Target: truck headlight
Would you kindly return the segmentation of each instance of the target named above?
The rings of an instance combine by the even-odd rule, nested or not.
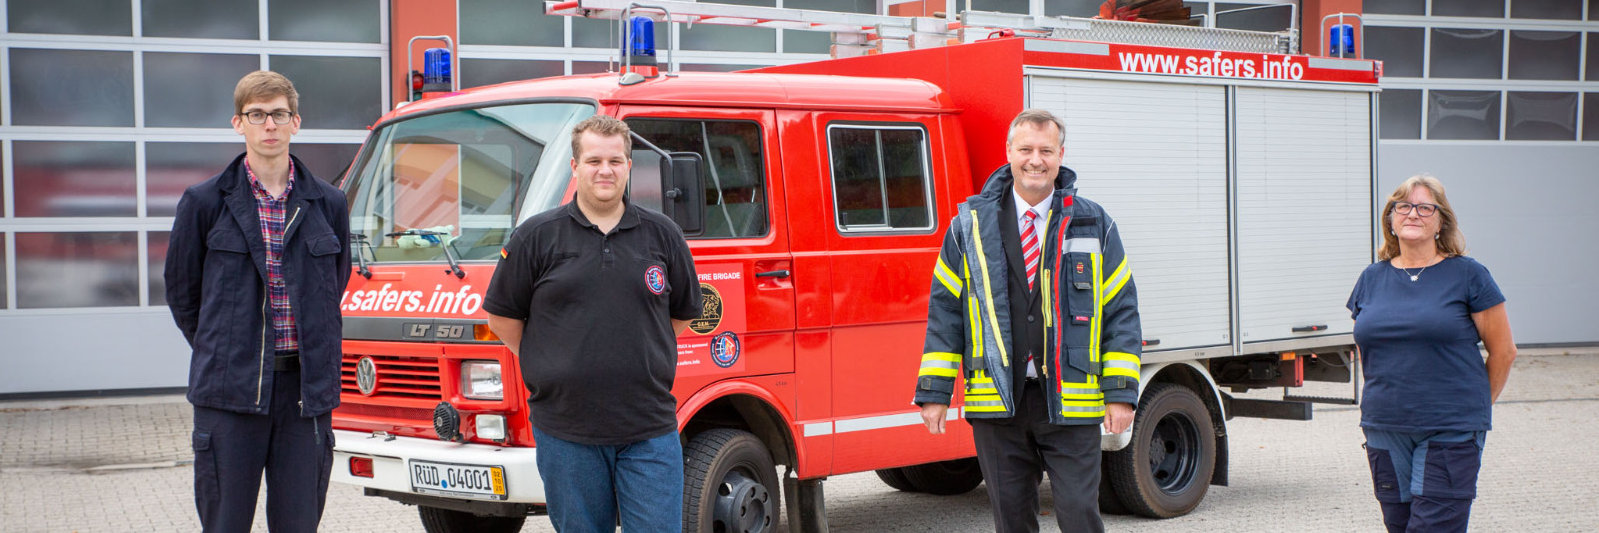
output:
[[[506,433],[505,420],[504,416],[495,414],[479,414],[475,416],[476,436],[481,439],[497,441],[504,441],[506,438]]]
[[[461,366],[462,384],[462,395],[468,398],[482,400],[501,400],[503,396],[503,386],[501,376],[501,364],[496,361],[464,361]]]

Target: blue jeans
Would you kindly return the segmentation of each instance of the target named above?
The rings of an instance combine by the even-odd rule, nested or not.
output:
[[[550,520],[557,531],[565,533],[593,533],[614,531],[619,513],[623,532],[679,532],[682,528],[683,488],[683,457],[679,434],[675,430],[661,436],[628,444],[611,446],[591,445],[562,440],[535,428],[533,432],[537,448],[537,463],[544,485]]]
[[[1366,438],[1366,448],[1373,478],[1375,496],[1382,508],[1385,527],[1391,532],[1420,531],[1466,531],[1472,501],[1476,495],[1476,486],[1486,431],[1397,432],[1363,428]]]

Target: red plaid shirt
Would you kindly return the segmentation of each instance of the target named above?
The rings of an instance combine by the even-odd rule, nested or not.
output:
[[[268,277],[268,295],[272,312],[272,323],[275,334],[275,350],[279,352],[298,351],[297,330],[282,269],[282,257],[284,246],[284,233],[287,225],[286,203],[294,184],[294,169],[291,161],[289,168],[287,185],[281,197],[274,198],[264,188],[251,169],[246,157],[244,167],[249,178],[256,202],[261,233],[266,245],[266,261]]]

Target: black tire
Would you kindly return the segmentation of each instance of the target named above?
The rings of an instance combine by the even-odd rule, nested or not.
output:
[[[1206,494],[1215,466],[1215,429],[1208,411],[1202,401],[1192,390],[1175,384],[1156,383],[1144,392],[1135,418],[1131,443],[1125,449],[1106,455],[1108,479],[1118,499],[1129,511],[1153,518],[1167,518],[1184,515],[1196,507]]]
[[[1128,515],[1132,512],[1121,502],[1110,482],[1109,454],[1102,458],[1101,478],[1099,486],[1098,499],[1099,508],[1102,515]]]
[[[907,481],[919,491],[936,495],[954,495],[963,494],[976,488],[983,480],[980,468],[976,458],[963,459],[903,467],[902,471]]]
[[[699,533],[760,533],[773,531],[777,527],[781,489],[773,461],[765,445],[751,433],[740,430],[720,428],[706,431],[693,437],[685,448],[683,531]]]
[[[890,468],[877,470],[875,472],[880,479],[890,487],[903,492],[920,492],[906,477],[903,468]]]
[[[527,517],[494,517],[478,516],[466,512],[423,506],[418,506],[419,514],[425,530],[429,533],[513,533],[520,532]]]

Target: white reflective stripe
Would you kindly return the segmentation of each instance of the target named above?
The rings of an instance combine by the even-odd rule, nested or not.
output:
[[[808,423],[804,424],[804,436],[808,437],[829,435],[833,433],[833,422],[819,422],[817,423]]]
[[[1097,254],[1101,252],[1101,244],[1099,238],[1071,238],[1066,241],[1066,253],[1071,253],[1076,252]]]
[[[908,426],[917,426],[924,425],[919,412],[915,412],[840,420],[834,422],[836,433],[841,433]]]
[[[954,420],[958,418],[961,414],[961,410],[957,409],[946,410],[946,420]]]
[[[1024,50],[1032,51],[1109,56],[1109,45],[1102,43],[1059,41],[1039,39],[1028,39],[1024,41]]]

